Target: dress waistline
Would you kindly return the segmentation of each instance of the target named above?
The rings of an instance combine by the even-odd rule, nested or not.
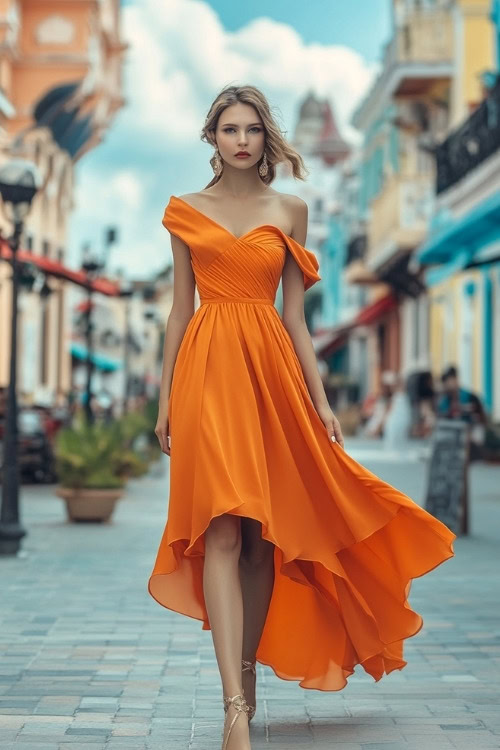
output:
[[[255,304],[265,304],[274,305],[274,301],[270,299],[266,298],[252,298],[232,297],[228,297],[225,296],[221,297],[205,298],[200,301],[200,305],[215,303],[221,303],[228,302],[232,303]]]

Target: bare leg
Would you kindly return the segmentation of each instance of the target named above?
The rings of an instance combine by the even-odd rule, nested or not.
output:
[[[240,517],[225,514],[212,520],[205,534],[205,553],[203,579],[204,596],[223,688],[223,694],[230,697],[242,693],[242,681],[241,668],[243,629],[243,608],[241,587],[238,570],[238,561],[241,549]],[[242,713],[236,722],[230,736],[227,750],[250,750],[247,714]],[[230,705],[226,719],[227,728],[237,711]]]
[[[243,633],[243,658],[250,662],[254,661],[264,626],[274,585],[274,545],[262,538],[262,530],[260,522],[247,518],[242,518],[242,547],[239,566],[243,603],[244,618]],[[249,671],[245,671],[242,676],[245,694],[247,701],[250,705],[255,706],[255,676]]]

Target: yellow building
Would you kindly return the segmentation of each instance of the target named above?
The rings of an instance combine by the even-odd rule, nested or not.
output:
[[[434,209],[436,173],[434,150],[456,124],[462,122],[483,98],[480,74],[493,67],[494,51],[490,0],[435,0],[431,3],[412,0],[393,0],[393,34],[385,48],[380,75],[354,114],[353,123],[364,135],[360,173],[360,214],[366,225],[366,252],[349,265],[346,274],[347,283],[368,284],[369,296],[374,312],[366,332],[366,348],[369,355],[368,367],[372,377],[371,390],[378,389],[382,370],[407,373],[430,368],[429,315],[429,298],[421,277],[410,262],[415,251],[425,239]]]
[[[30,159],[36,163],[42,175],[43,187],[35,198],[26,224],[20,250],[32,252],[34,259],[41,258],[40,265],[58,264],[59,278],[53,275],[48,279],[52,294],[44,301],[37,292],[21,291],[19,331],[19,391],[28,400],[42,389],[52,397],[69,389],[71,381],[71,361],[64,264],[67,251],[67,230],[73,205],[74,165],[87,152],[100,143],[116,112],[123,104],[121,75],[125,46],[120,37],[120,0],[0,0],[0,159],[3,163],[14,156]],[[7,385],[10,344],[11,268],[0,257],[0,387]],[[4,237],[10,234],[11,228],[4,212],[0,210],[0,228]]]

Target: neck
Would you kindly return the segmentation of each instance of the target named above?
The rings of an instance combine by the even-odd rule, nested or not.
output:
[[[212,188],[213,192],[218,192],[237,199],[244,199],[267,190],[268,186],[263,182],[259,175],[257,166],[244,171],[225,164],[220,180]]]

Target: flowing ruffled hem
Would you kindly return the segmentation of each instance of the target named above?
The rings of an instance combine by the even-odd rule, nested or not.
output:
[[[241,503],[216,515],[230,514],[250,518],[262,524],[262,537],[275,546],[275,583],[268,615],[257,654],[257,661],[270,667],[280,679],[298,682],[300,687],[328,692],[343,690],[358,664],[377,681],[390,672],[403,669],[408,663],[403,657],[403,642],[423,629],[423,617],[410,608],[408,598],[412,581],[426,574],[454,555],[453,546],[454,535],[449,530],[445,537],[440,532],[441,525],[432,531],[435,551],[426,550],[425,559],[406,561],[407,571],[394,588],[395,575],[387,591],[387,606],[396,622],[390,640],[381,639],[376,614],[365,610],[366,633],[356,611],[359,602],[366,608],[366,599],[349,577],[349,551],[362,546],[389,532],[391,526],[406,514],[411,515],[411,509],[401,506],[392,519],[355,544],[338,551],[339,567],[333,570],[321,561],[287,557],[286,552],[269,533],[266,521],[256,513],[249,514]],[[148,592],[163,607],[201,621],[203,630],[209,630],[210,626],[204,603],[202,582],[204,551],[204,536],[213,515],[195,537],[164,541],[168,533],[168,524],[165,530],[155,566],[148,582]],[[292,599],[297,602],[296,611],[289,607],[287,612],[279,601],[273,612],[273,599],[282,597],[279,590],[295,584],[308,588],[311,594],[305,600],[318,603],[311,608],[309,628],[293,619],[300,609],[300,591],[296,586]],[[284,625],[293,648],[276,648],[277,642],[284,647],[283,629]],[[302,650],[300,661],[309,668],[293,669],[293,661]],[[364,580],[368,588],[376,582],[374,575]],[[384,586],[384,581],[377,581],[376,587]]]

